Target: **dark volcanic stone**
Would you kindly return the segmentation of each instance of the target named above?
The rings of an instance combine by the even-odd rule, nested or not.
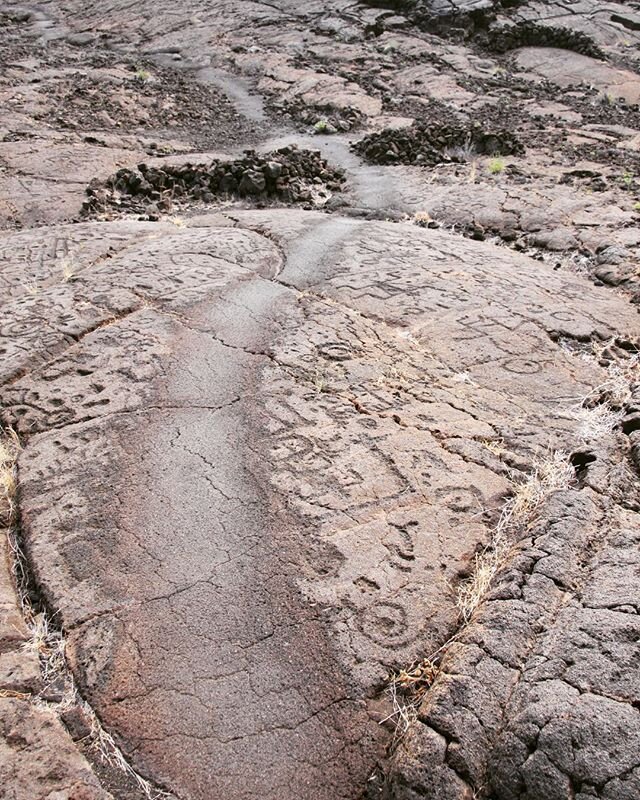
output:
[[[467,154],[501,155],[520,154],[525,150],[514,134],[505,130],[487,131],[478,125],[453,124],[433,125],[426,123],[417,123],[409,128],[400,130],[388,129],[366,136],[353,146],[354,151],[371,163],[382,164],[414,164],[433,165],[438,163],[462,161],[466,160]]]
[[[86,192],[88,197],[83,206],[83,216],[90,217],[117,209],[124,212],[145,213],[154,220],[161,211],[167,211],[174,203],[201,202],[212,202],[216,196],[235,195],[263,198],[273,198],[289,202],[309,202],[313,200],[315,190],[340,191],[345,181],[343,171],[330,166],[317,151],[304,150],[291,146],[263,155],[250,150],[241,158],[231,161],[215,160],[207,165],[200,164],[168,165],[160,168],[141,163],[137,169],[120,169],[103,184],[94,180],[88,186]]]

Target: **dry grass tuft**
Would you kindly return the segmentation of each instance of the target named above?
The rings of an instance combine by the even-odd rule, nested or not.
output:
[[[378,384],[383,385],[398,390],[398,389],[405,390],[409,388],[413,382],[405,370],[400,367],[392,365],[387,365],[382,371],[377,380]]]
[[[405,733],[416,718],[418,709],[425,695],[437,677],[439,669],[436,663],[429,658],[425,658],[421,662],[406,669],[402,669],[391,675],[387,689],[392,705],[392,711],[380,724],[394,719],[395,725],[394,735],[398,737]]]
[[[580,424],[580,432],[584,439],[597,439],[611,434],[620,423],[624,415],[624,409],[632,400],[632,393],[640,381],[640,354],[631,353],[622,358],[611,358],[612,349],[616,347],[615,341],[593,342],[590,351],[581,354],[580,358],[590,363],[601,364],[604,359],[609,361],[606,370],[607,378],[578,401],[571,411]]]
[[[579,424],[579,432],[582,438],[586,440],[593,440],[600,439],[612,433],[622,420],[623,412],[611,409],[608,405],[604,404],[590,407],[581,405],[577,406],[573,413]]]
[[[496,439],[485,439],[487,438],[479,440],[482,445],[490,452],[497,457],[500,458],[508,452],[503,439],[502,438]]]
[[[66,257],[61,260],[60,264],[62,272],[62,281],[65,283],[70,283],[74,281],[76,276],[76,272],[73,261],[70,257]]]
[[[95,714],[88,704],[83,703],[83,709],[91,721],[91,735],[92,745],[101,760],[119,769],[135,782],[149,800],[173,800],[173,795],[163,791],[155,789],[149,782],[133,769],[111,735],[105,731]]]
[[[326,372],[318,368],[313,372],[312,383],[314,388],[317,393],[324,393],[329,391],[329,381]]]
[[[36,296],[41,290],[40,288],[34,280],[28,280],[21,283],[22,288],[24,289],[26,293],[32,296]]]
[[[430,214],[426,211],[419,211],[414,214],[413,219],[413,223],[421,227],[428,227],[433,220]]]
[[[554,452],[546,455],[538,460],[528,478],[523,482],[514,484],[513,494],[504,505],[490,542],[476,558],[475,568],[472,577],[460,585],[458,592],[457,605],[463,622],[468,622],[482,600],[486,595],[497,572],[505,562],[508,553],[511,548],[514,531],[528,528],[532,523],[539,508],[549,495],[558,490],[567,488],[575,477],[575,473],[567,455],[561,452]]]
[[[620,409],[630,402],[634,385],[640,380],[640,358],[636,354],[622,362],[612,361],[607,368],[607,379],[601,384],[593,389],[582,401],[582,405],[586,407],[605,402],[613,409]]]
[[[5,689],[0,689],[0,698],[5,699],[10,699],[27,700],[31,699],[32,695],[27,692],[21,692],[13,690]]]
[[[402,669],[393,676],[393,680],[397,687],[406,692],[410,691],[414,695],[422,696],[433,683],[438,673],[438,667],[434,662],[427,658],[425,658],[417,665],[406,670]]]
[[[44,682],[48,686],[62,679],[66,684],[67,678],[66,671],[65,641],[61,631],[52,625],[46,614],[42,613],[35,614],[31,612],[31,619],[27,618],[27,622],[29,626],[31,637],[23,646],[26,650],[34,652],[38,657]]]
[[[417,718],[417,712],[420,701],[412,697],[408,697],[398,691],[398,686],[392,676],[387,688],[387,692],[390,698],[392,707],[391,713],[380,722],[381,725],[392,720],[395,724],[394,733],[394,738],[400,738],[408,731],[412,724]]]
[[[19,438],[13,429],[8,428],[0,433],[0,524],[8,526],[13,522],[15,511],[15,497],[17,489],[16,461],[21,448]]]

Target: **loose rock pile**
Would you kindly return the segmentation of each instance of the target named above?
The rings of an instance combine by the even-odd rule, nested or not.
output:
[[[368,135],[353,146],[354,151],[371,163],[380,164],[412,164],[433,165],[445,162],[461,162],[476,154],[489,155],[510,155],[524,152],[523,146],[514,134],[505,130],[487,131],[478,125],[433,125],[425,123],[419,123],[401,130],[386,129],[378,133]]]
[[[495,20],[497,12],[504,8],[512,8],[521,4],[522,0],[362,0],[367,5],[396,11],[408,17],[414,25],[427,32],[448,38],[459,39],[469,38],[479,31],[484,30]]]
[[[584,32],[561,26],[544,25],[531,22],[523,22],[495,27],[498,12],[511,9],[523,4],[523,0],[364,0],[366,5],[392,9],[408,16],[414,25],[430,33],[453,39],[475,39],[494,53],[503,53],[524,46],[556,47],[573,51],[596,58],[605,59],[605,54],[592,38]]]
[[[349,107],[338,110],[329,106],[308,105],[301,101],[287,101],[273,100],[270,104],[271,109],[280,118],[287,118],[306,127],[311,126],[314,132],[321,134],[333,134],[352,130],[362,124],[363,116],[357,109]]]
[[[168,165],[160,167],[141,164],[135,169],[121,169],[105,182],[93,181],[87,188],[88,199],[83,203],[82,214],[86,217],[95,217],[116,209],[130,213],[144,213],[152,219],[178,205],[195,202],[210,203],[220,196],[236,196],[253,198],[257,200],[276,199],[291,203],[312,203],[320,206],[333,192],[341,190],[345,180],[342,170],[331,167],[319,152],[288,146],[266,154],[260,154],[248,149],[242,158],[230,161],[215,159],[209,165],[201,164]]]
[[[536,47],[555,47],[573,51],[592,58],[605,59],[605,54],[589,35],[579,31],[560,26],[548,26],[527,22],[514,25],[507,25],[491,29],[487,35],[487,45],[491,51],[502,54],[514,49],[525,46]]]

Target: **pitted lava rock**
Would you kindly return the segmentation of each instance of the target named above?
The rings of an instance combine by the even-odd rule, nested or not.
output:
[[[640,795],[640,336],[640,7],[615,0],[349,0],[119,1],[4,0],[0,15],[0,795],[11,800],[636,800]]]

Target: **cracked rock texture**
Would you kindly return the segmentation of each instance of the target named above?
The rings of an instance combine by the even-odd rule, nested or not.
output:
[[[17,434],[16,494],[4,499],[0,583],[0,784],[9,800],[139,800],[145,795],[188,800],[418,800],[637,799],[640,787],[638,300],[639,13],[635,3],[357,2],[108,2],[44,1],[0,4],[0,400],[3,435]],[[178,204],[160,176],[189,163],[242,165],[244,146],[269,154],[291,145],[314,150],[347,179],[338,195],[316,174],[304,208],[252,196],[188,196]],[[434,151],[427,164],[394,144],[416,120],[426,137],[433,129],[503,131],[523,145],[502,155],[463,139]],[[146,195],[114,195],[91,222],[81,215],[88,184],[93,191],[142,162],[159,170]],[[390,676],[431,659],[434,679],[399,695]],[[65,640],[65,660],[52,674],[50,645],[37,637],[42,618]],[[526,503],[524,497],[549,465],[563,463],[562,480]],[[355,140],[371,134],[390,148],[373,164],[360,159]],[[474,608],[462,615],[459,594],[475,580],[480,588]],[[480,584],[482,558],[503,547],[487,585]]]

